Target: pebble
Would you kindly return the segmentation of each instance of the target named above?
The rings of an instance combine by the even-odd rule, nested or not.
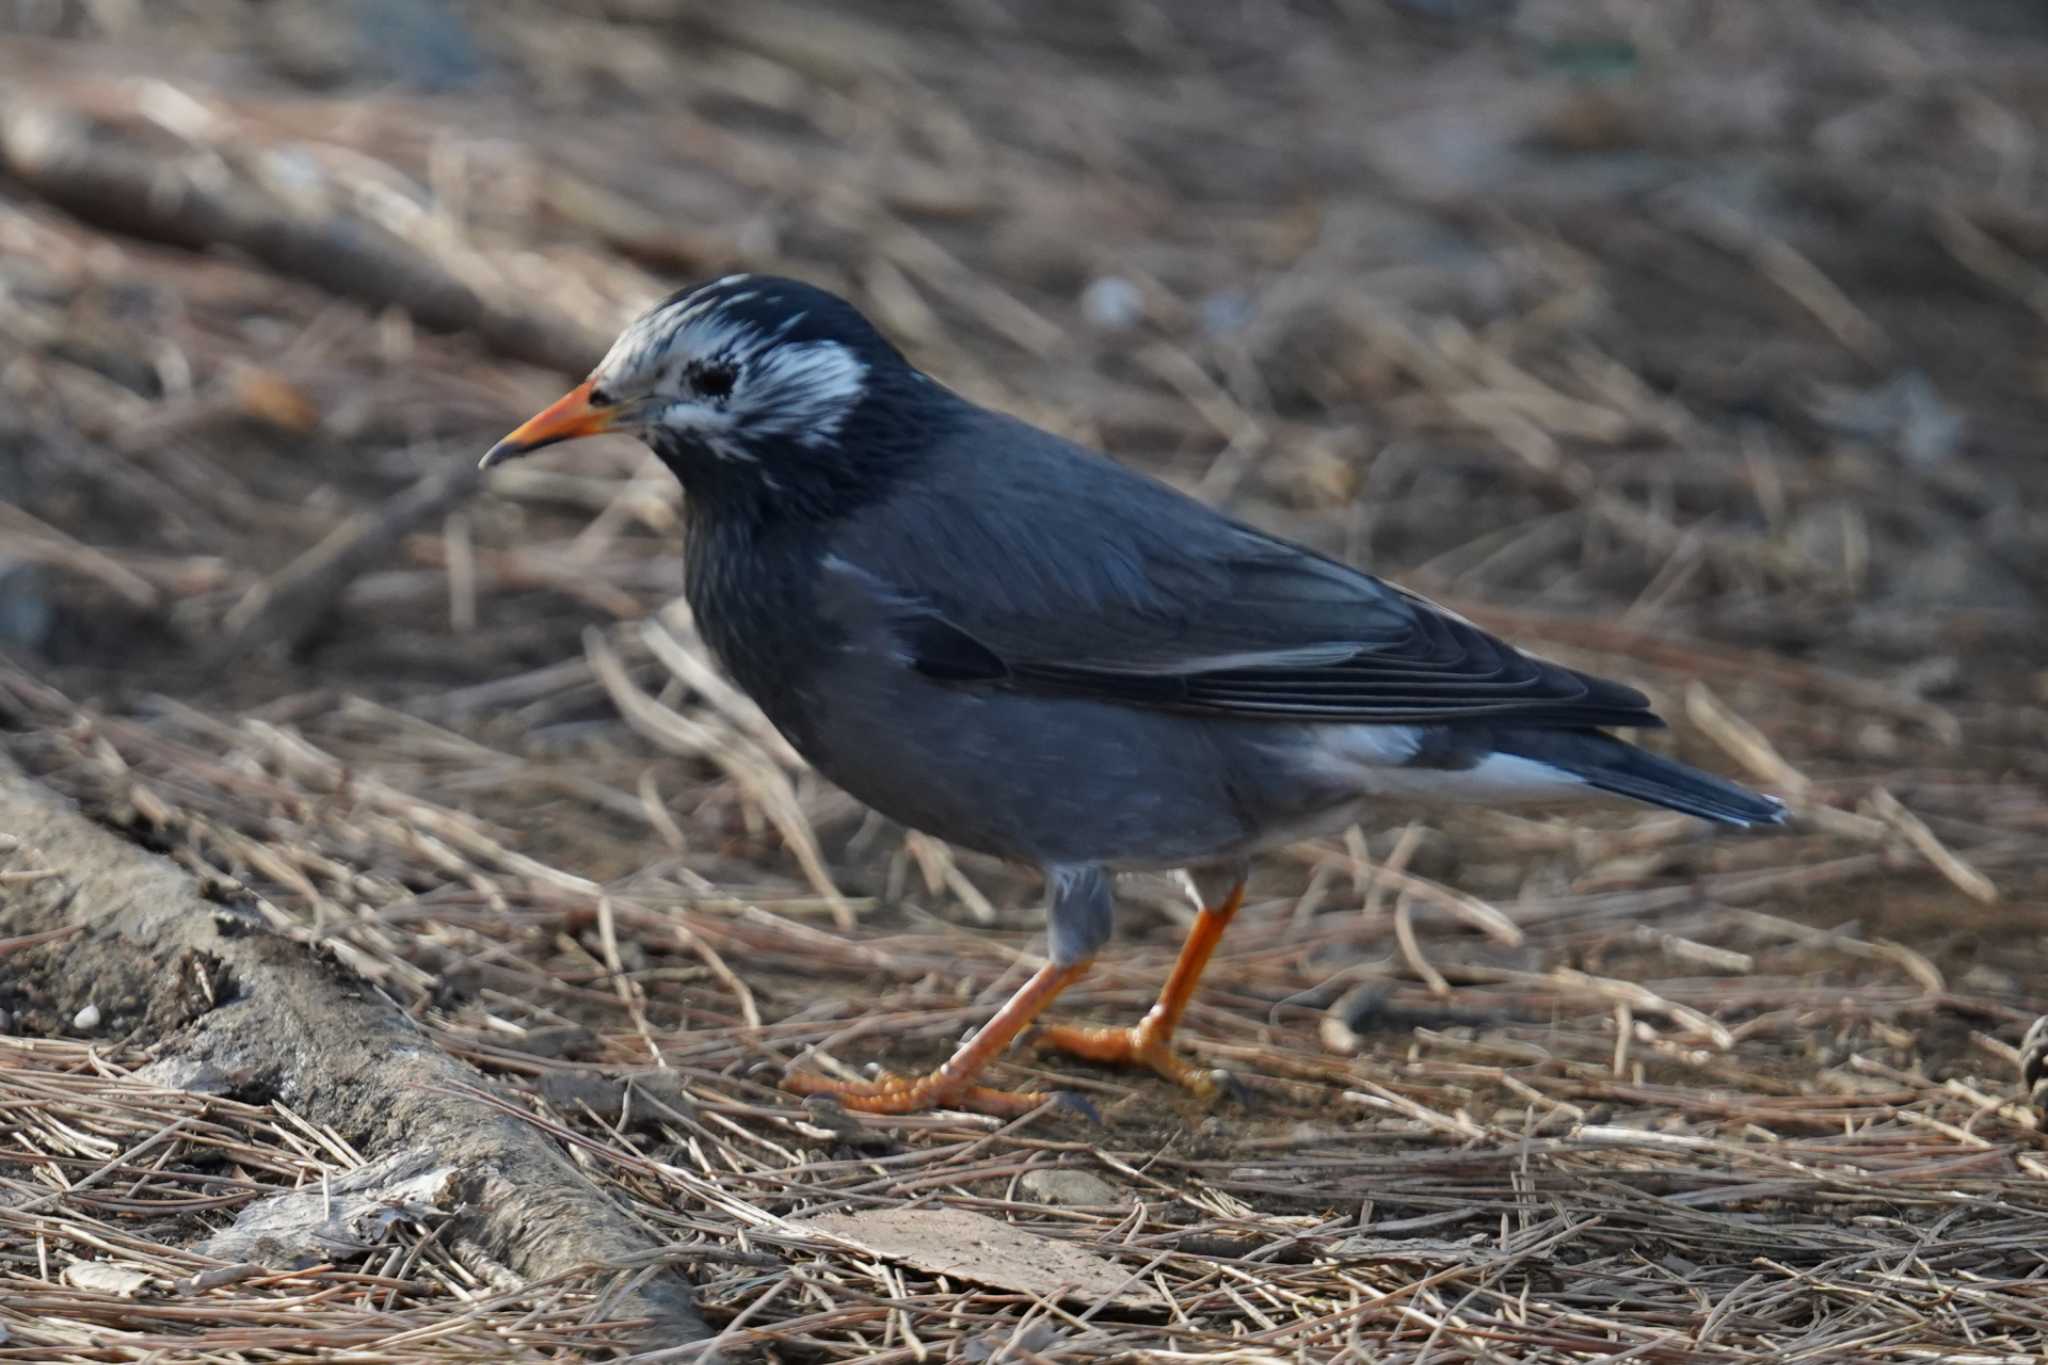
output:
[[[1080,300],[1081,313],[1090,325],[1105,331],[1120,331],[1129,329],[1142,320],[1145,310],[1143,295],[1136,285],[1123,277],[1107,276],[1094,279],[1085,287]]]
[[[72,1024],[74,1031],[81,1033],[89,1033],[99,1026],[102,1016],[99,1007],[95,1004],[87,1004],[73,1015]]]
[[[1023,1191],[1043,1203],[1055,1205],[1094,1206],[1112,1205],[1124,1202],[1125,1191],[1103,1178],[1086,1171],[1055,1169],[1029,1171],[1021,1178],[1020,1185]]]

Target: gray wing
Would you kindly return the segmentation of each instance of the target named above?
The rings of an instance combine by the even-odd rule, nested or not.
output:
[[[952,468],[872,511],[839,535],[826,558],[821,600],[826,616],[883,623],[903,658],[924,674],[959,686],[1010,688],[1219,715],[1314,720],[1416,723],[1484,719],[1563,727],[1659,726],[1642,693],[1523,653],[1469,622],[1400,588],[1224,517],[1174,491],[1016,423],[1049,449],[1006,470]]]

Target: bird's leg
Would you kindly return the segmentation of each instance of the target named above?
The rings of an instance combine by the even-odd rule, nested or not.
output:
[[[1146,1066],[1205,1100],[1214,1099],[1220,1088],[1216,1075],[1178,1056],[1172,1049],[1172,1036],[1219,941],[1243,901],[1244,883],[1240,877],[1219,906],[1202,907],[1156,1003],[1137,1025],[1125,1027],[1049,1025],[1040,1030],[1035,1041],[1042,1048],[1109,1065]]]
[[[783,1076],[783,1088],[802,1095],[832,1095],[847,1109],[886,1114],[906,1114],[934,1108],[955,1108],[1010,1117],[1028,1112],[1053,1097],[1047,1093],[1005,1091],[973,1084],[979,1073],[1023,1031],[1061,991],[1084,974],[1091,964],[1086,960],[1071,964],[1049,964],[1037,971],[980,1030],[937,1069],[918,1078],[888,1075],[872,1082],[845,1082],[794,1069]]]

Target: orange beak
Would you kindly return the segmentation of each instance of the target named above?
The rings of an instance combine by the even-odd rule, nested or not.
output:
[[[591,405],[590,398],[593,386],[592,381],[586,380],[495,444],[482,458],[480,467],[487,469],[553,444],[598,434],[611,429],[616,417],[615,409]]]

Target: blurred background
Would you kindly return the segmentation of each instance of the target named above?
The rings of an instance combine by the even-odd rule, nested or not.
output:
[[[580,1028],[585,1061],[691,1067],[708,1094],[785,1107],[749,1070],[837,1036],[877,996],[908,1012],[887,1048],[853,1037],[844,1060],[936,1058],[1037,943],[1033,879],[880,825],[808,774],[712,669],[679,611],[678,489],[628,440],[583,443],[481,479],[474,457],[590,367],[621,323],[674,286],[739,269],[796,274],[849,294],[925,368],[971,396],[1111,452],[1239,515],[1426,591],[1534,648],[1644,686],[1674,722],[1667,749],[1789,795],[1803,818],[1784,835],[1714,838],[1677,816],[1411,813],[1271,862],[1253,886],[1266,926],[1219,966],[1191,1025],[1206,1056],[1269,1074],[1273,1114],[1321,1113],[1367,1055],[1408,1056],[1407,1101],[1479,1117],[1514,1100],[1433,1065],[1413,1026],[1495,1029],[1565,1060],[1526,1083],[1590,1105],[1570,1064],[1621,1068],[1615,1030],[1714,1041],[1718,1083],[1770,1094],[1827,1088],[1853,1052],[1927,1083],[1896,1103],[1943,1105],[1943,1079],[2009,1091],[2017,1034],[2048,1000],[2048,459],[2048,11],[2029,1],[1387,0],[688,4],[661,0],[0,0],[0,743],[28,769],[197,869],[254,890],[276,923],[319,937],[449,1038]],[[1154,989],[1185,916],[1172,889],[1139,883],[1081,1013],[1124,1014]],[[1645,1044],[1632,1074],[1684,1089],[1696,1064]],[[1114,1127],[1159,1121],[1115,1107],[1147,1084],[1090,1072]],[[23,1032],[58,1028],[21,981],[0,990]],[[586,909],[597,888],[638,911],[598,936]],[[1587,979],[1642,983],[1634,1022]]]

